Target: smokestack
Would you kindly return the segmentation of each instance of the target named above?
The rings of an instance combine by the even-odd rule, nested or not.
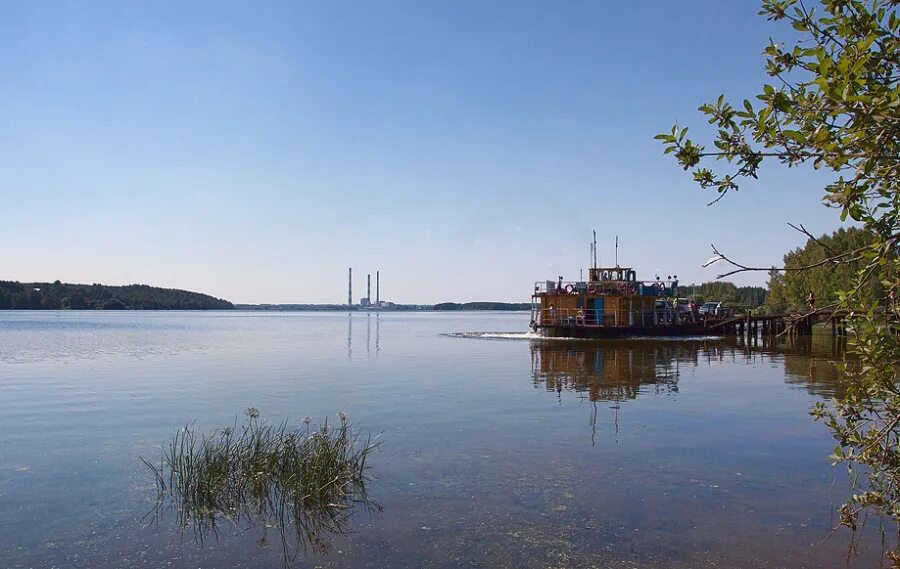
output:
[[[352,293],[352,267],[348,269],[348,306],[353,306]]]
[[[376,303],[380,303],[380,271],[376,271]]]
[[[367,300],[370,304],[371,300],[371,274],[367,274]]]

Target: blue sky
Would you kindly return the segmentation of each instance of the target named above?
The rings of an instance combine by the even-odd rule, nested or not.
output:
[[[4,2],[0,22],[0,195],[0,279],[149,284],[203,291],[238,302],[345,302],[347,266],[355,267],[355,297],[363,296],[365,273],[381,269],[383,298],[403,302],[527,299],[534,281],[563,276],[574,279],[588,263],[590,230],[597,229],[601,262],[612,261],[614,235],[620,235],[619,263],[636,266],[640,277],[676,273],[683,282],[711,280],[718,271],[699,267],[710,255],[709,243],[751,265],[770,266],[805,240],[785,223],[803,223],[815,233],[838,228],[838,214],[819,203],[828,174],[804,169],[764,168],[760,181],[708,208],[711,195],[698,189],[652,137],[677,121],[703,133],[697,106],[722,94],[737,100],[750,97],[766,78],[760,53],[770,37],[785,38],[791,31],[757,17],[758,1],[633,2],[87,2]],[[765,274],[736,278],[742,284],[764,283]]]

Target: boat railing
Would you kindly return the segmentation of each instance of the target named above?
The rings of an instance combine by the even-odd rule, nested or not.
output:
[[[676,283],[667,281],[598,281],[594,282],[578,281],[536,281],[534,288],[534,295],[560,295],[571,294],[614,295],[669,296],[674,296]]]
[[[672,309],[658,309],[646,311],[634,310],[609,310],[587,309],[551,308],[535,309],[534,320],[537,325],[544,326],[598,326],[609,327],[630,326],[673,325],[680,323],[679,315]]]

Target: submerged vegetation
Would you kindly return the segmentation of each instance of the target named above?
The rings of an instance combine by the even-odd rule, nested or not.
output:
[[[346,532],[351,513],[360,505],[367,511],[379,507],[368,498],[366,485],[369,480],[367,458],[380,443],[373,436],[360,437],[358,431],[350,426],[346,413],[339,413],[339,424],[331,427],[326,420],[316,429],[307,416],[300,428],[290,429],[286,422],[271,425],[260,419],[258,409],[249,408],[246,422],[240,427],[227,427],[208,434],[197,434],[191,424],[177,431],[157,464],[140,458],[153,471],[158,493],[152,516],[155,521],[169,508],[174,509],[180,528],[192,527],[196,538],[202,543],[210,532],[217,536],[220,523],[261,528],[263,543],[270,528],[276,532],[283,546],[285,564],[308,546],[317,553],[328,552],[330,536]]]

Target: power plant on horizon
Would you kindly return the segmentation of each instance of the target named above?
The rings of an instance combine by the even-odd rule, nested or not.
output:
[[[376,299],[372,303],[371,294],[371,274],[367,274],[367,296],[361,298],[358,305],[353,305],[352,286],[352,267],[348,269],[348,289],[347,306],[351,308],[357,306],[360,308],[370,310],[389,309],[394,307],[394,302],[382,301],[380,298],[380,271],[376,270]]]

